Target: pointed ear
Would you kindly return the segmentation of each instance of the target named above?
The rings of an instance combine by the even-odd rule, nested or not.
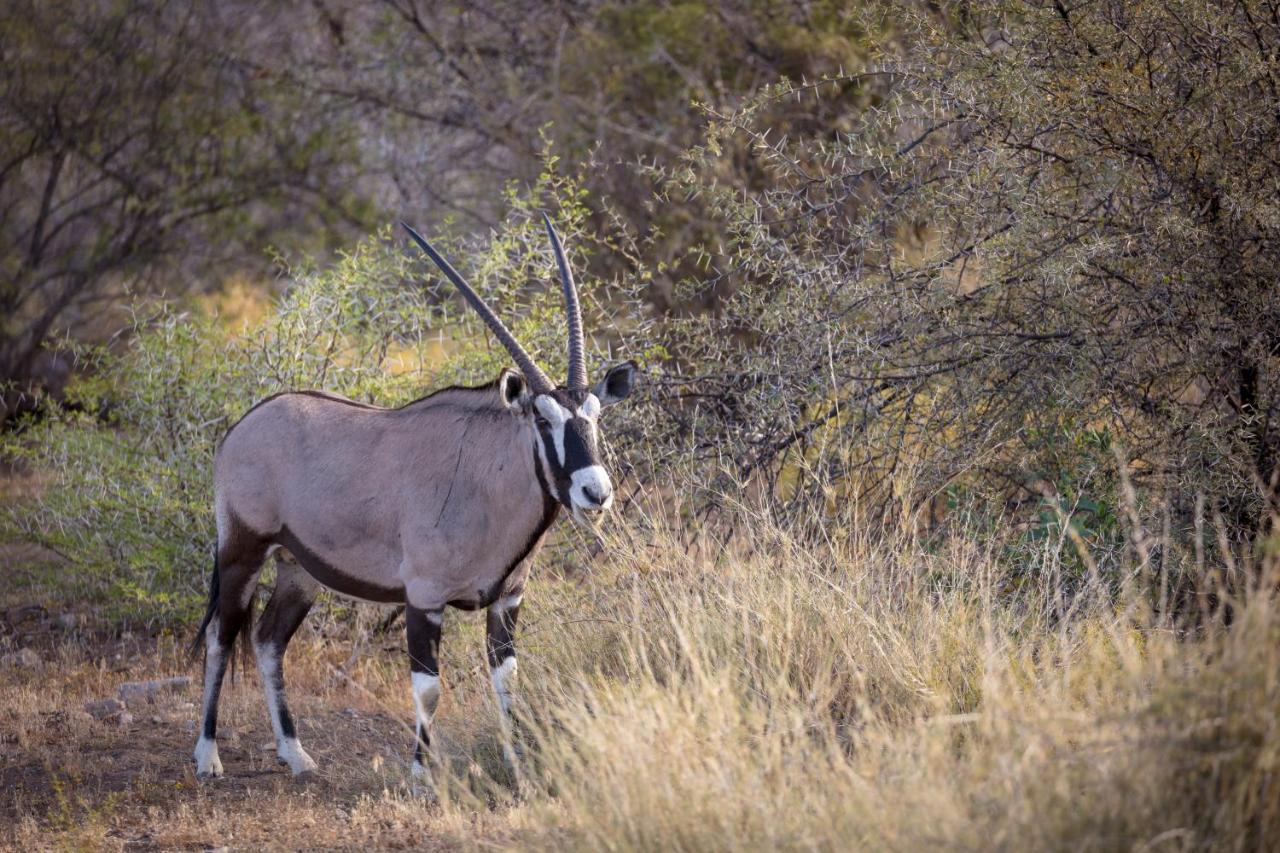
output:
[[[509,368],[504,368],[497,381],[498,391],[503,404],[510,409],[517,410],[521,409],[526,385],[524,378],[521,374]]]
[[[633,390],[636,376],[639,372],[636,363],[632,361],[628,361],[610,368],[593,390],[594,395],[600,400],[602,406],[609,406],[626,398]]]

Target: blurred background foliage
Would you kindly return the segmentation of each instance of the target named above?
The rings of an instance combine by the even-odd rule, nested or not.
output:
[[[9,518],[110,585],[154,604],[195,594],[211,538],[208,473],[215,438],[258,398],[286,388],[319,387],[390,405],[451,381],[486,381],[506,361],[432,271],[405,254],[386,223],[403,217],[436,236],[551,371],[562,368],[563,318],[535,213],[550,209],[576,256],[595,368],[616,357],[638,357],[647,373],[639,400],[611,417],[612,454],[633,503],[664,515],[690,546],[723,546],[737,533],[747,503],[802,538],[842,538],[869,529],[999,528],[1019,548],[1070,539],[1079,580],[1137,550],[1158,569],[1173,557],[1142,539],[1147,529],[1199,558],[1179,561],[1172,607],[1200,594],[1205,549],[1272,548],[1280,442],[1280,207],[1278,14],[1267,2],[878,4],[755,2],[346,3],[315,0],[276,4],[174,2],[9,4],[0,23],[0,264],[0,356],[7,421],[5,453],[59,475],[40,505]]]
[[[536,182],[549,146],[578,167],[594,229],[669,230],[644,256],[655,267],[681,257],[710,234],[689,203],[682,212],[654,208],[650,177],[637,165],[675,157],[698,140],[707,118],[694,104],[729,105],[779,79],[834,72],[865,53],[857,22],[839,3],[643,4],[544,2],[497,4],[287,2],[276,4],[101,0],[69,10],[57,3],[11,3],[0,21],[0,127],[0,197],[3,201],[0,360],[6,416],[38,405],[41,392],[59,388],[72,368],[64,352],[44,345],[63,331],[88,340],[108,337],[125,324],[118,308],[141,294],[211,292],[241,273],[260,278],[271,271],[269,248],[286,246],[290,257],[332,254],[393,217],[410,215],[426,227],[456,221],[460,230],[482,233],[499,223],[509,207],[508,186]],[[608,252],[593,259],[602,273],[637,269],[639,260]],[[655,275],[650,299],[665,308],[675,274]]]

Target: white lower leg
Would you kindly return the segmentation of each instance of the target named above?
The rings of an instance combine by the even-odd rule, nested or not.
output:
[[[282,691],[281,664],[278,650],[272,645],[260,645],[255,640],[255,654],[277,746],[277,754],[290,768],[295,775],[317,769],[316,763],[304,750],[295,734],[286,733],[283,726],[282,710],[284,706]]]
[[[413,696],[419,733],[429,733],[432,720],[436,711],[441,693],[440,676],[421,672],[411,673]],[[414,777],[429,778],[430,774],[424,763],[419,760],[421,748],[416,746],[414,762],[411,769]]]
[[[223,769],[219,756],[216,741],[202,736],[198,740],[194,752],[194,757],[197,767],[197,776],[204,777],[219,777],[223,775]]]
[[[511,726],[512,684],[517,672],[517,659],[513,654],[502,660],[500,664],[491,670],[491,680],[501,711],[502,744],[504,757],[516,775],[517,784],[522,784],[522,776],[520,768],[520,760],[523,755],[520,745]]]
[[[223,769],[219,756],[215,738],[216,732],[206,733],[205,729],[206,721],[214,711],[217,699],[218,677],[222,662],[222,650],[217,641],[216,627],[211,623],[206,632],[206,655],[204,689],[201,720],[201,732],[194,750],[197,776],[216,777],[223,775]]]
[[[511,683],[517,673],[517,658],[513,655],[507,657],[496,667],[491,670],[491,680],[503,714],[509,715],[512,701],[511,694]]]

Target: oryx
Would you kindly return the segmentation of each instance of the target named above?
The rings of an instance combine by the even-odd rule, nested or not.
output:
[[[413,772],[424,775],[431,721],[441,692],[437,656],[444,608],[487,609],[487,648],[492,682],[504,714],[509,711],[516,621],[532,558],[562,505],[576,517],[610,508],[614,486],[599,457],[597,423],[603,408],[629,395],[637,368],[631,361],[611,368],[593,388],[588,388],[581,317],[574,281],[550,218],[545,222],[561,277],[568,321],[568,378],[557,388],[474,290],[420,235],[405,225],[411,237],[454,284],[511,354],[520,372],[504,369],[492,383],[477,387],[449,387],[396,409],[379,408],[320,391],[284,392],[257,403],[223,437],[214,460],[216,555],[207,611],[201,627],[206,649],[202,728],[194,751],[198,775],[218,776],[222,771],[215,738],[219,692],[234,641],[246,622],[259,571],[269,551],[278,546],[290,552],[297,564],[282,562],[274,592],[251,636],[281,759],[297,774],[317,766],[301,746],[283,694],[282,659],[288,642],[305,617],[320,586],[367,601],[404,604],[417,733]]]

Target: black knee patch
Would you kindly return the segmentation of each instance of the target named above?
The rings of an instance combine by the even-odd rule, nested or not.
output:
[[[507,658],[516,656],[514,638],[519,610],[519,604],[499,610],[490,609],[487,615],[487,629],[486,646],[490,668],[496,668]]]
[[[435,675],[439,675],[438,652],[442,628],[442,610],[428,611],[408,605],[405,610],[407,646],[411,671]]]

